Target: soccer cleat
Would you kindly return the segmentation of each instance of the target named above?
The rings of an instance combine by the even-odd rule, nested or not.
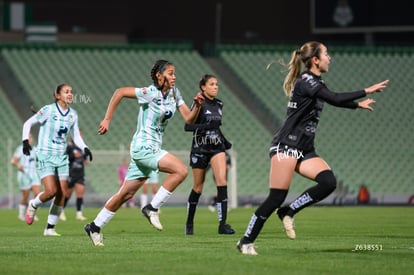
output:
[[[236,247],[237,245],[237,249],[243,254],[248,255],[257,255],[259,254],[255,251],[254,244],[252,243],[243,244],[239,241],[238,240]]]
[[[208,210],[209,208],[210,212],[213,212],[214,213],[216,209],[216,207],[212,205],[208,205]]]
[[[66,221],[67,219],[67,218],[64,211],[62,210],[61,214],[59,215],[59,219],[63,221]]]
[[[24,221],[25,221],[25,216],[23,215],[19,215],[18,218],[19,220]]]
[[[34,216],[34,221],[39,221],[39,217],[38,219],[37,215]]]
[[[90,224],[86,224],[84,228],[84,230],[88,236],[91,240],[95,247],[96,246],[104,246],[103,241],[103,234],[97,232],[93,232]]]
[[[296,238],[296,234],[294,230],[294,218],[287,215],[289,208],[285,206],[280,208],[276,212],[279,218],[282,222],[284,226],[284,230],[287,236],[292,240]]]
[[[193,231],[194,227],[193,229],[193,224],[186,224],[185,231],[185,235],[193,235],[194,233]]]
[[[148,205],[147,205],[141,209],[141,211],[144,217],[146,217],[152,226],[158,230],[163,230],[163,226],[161,224],[159,220],[158,210],[153,210],[149,209],[152,208],[153,209],[149,203]]]
[[[76,220],[83,221],[87,220],[88,219],[81,214],[76,214]]]
[[[36,210],[37,209],[32,206],[32,201],[34,200],[30,200],[28,204],[27,211],[26,209],[25,219],[27,224],[30,225],[33,223],[35,215]]]
[[[294,228],[294,218],[287,215],[283,217],[282,222],[284,226],[284,230],[286,234],[289,238],[293,240],[296,238],[296,234]]]
[[[223,234],[230,235],[235,233],[235,230],[231,228],[232,227],[228,224],[223,224],[225,225],[219,225],[218,232],[218,234]]]
[[[54,228],[48,228],[50,229],[45,229],[44,232],[44,236],[51,236],[60,237],[61,235],[62,234],[57,233]]]

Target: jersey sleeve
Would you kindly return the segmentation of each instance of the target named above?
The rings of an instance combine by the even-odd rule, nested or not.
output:
[[[157,94],[157,90],[155,87],[149,86],[150,87],[139,88],[135,88],[135,92],[138,102],[138,103],[143,104],[151,102],[153,99]]]
[[[50,117],[51,111],[51,105],[47,105],[43,107],[34,115],[34,117],[39,123],[43,123],[44,122]]]
[[[355,100],[364,97],[366,94],[364,90],[357,91],[353,92],[341,93],[336,93],[331,91],[325,87],[324,87],[318,91],[316,95],[317,97],[322,99],[326,102],[334,106],[341,107],[350,108],[354,109],[358,107],[358,103],[353,100]]]

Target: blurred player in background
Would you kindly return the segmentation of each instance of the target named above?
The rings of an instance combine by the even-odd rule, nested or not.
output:
[[[17,175],[17,179],[19,184],[19,188],[22,193],[22,197],[19,204],[19,210],[18,218],[23,221],[25,221],[25,214],[28,203],[29,196],[30,194],[30,189],[33,193],[33,197],[35,197],[41,192],[40,183],[41,182],[36,170],[36,155],[35,157],[36,148],[33,144],[33,138],[30,132],[28,141],[29,145],[34,149],[27,155],[23,154],[23,146],[19,145],[16,149],[11,160],[11,164],[18,169]],[[35,221],[39,219],[35,216]]]
[[[145,207],[148,203],[148,196],[149,190],[151,190],[152,198],[157,193],[158,189],[159,174],[157,171],[153,171],[155,172],[152,172],[147,180],[143,186],[141,196],[140,194],[140,199],[141,209]],[[151,188],[148,187],[150,186]]]
[[[74,187],[76,196],[76,219],[80,221],[85,221],[87,218],[83,216],[84,195],[85,191],[85,166],[89,163],[82,151],[73,141],[68,143],[67,149],[67,153],[69,158],[69,173],[68,184],[66,190],[63,190],[65,197],[64,208],[66,206],[72,194]],[[60,220],[67,220],[63,210],[60,216]],[[82,130],[80,133],[83,138]]]

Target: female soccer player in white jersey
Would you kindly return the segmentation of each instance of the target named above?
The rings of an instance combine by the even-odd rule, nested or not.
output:
[[[11,161],[11,164],[18,169],[17,175],[17,179],[19,183],[19,187],[22,193],[22,197],[19,206],[19,213],[18,218],[23,221],[25,221],[25,214],[27,206],[29,199],[30,190],[32,190],[34,198],[39,194],[41,190],[40,185],[40,179],[37,173],[36,168],[36,158],[35,153],[36,147],[32,146],[33,138],[30,133],[28,141],[34,150],[28,156],[23,154],[22,145],[19,145],[16,149]],[[36,217],[33,218],[36,220]]]
[[[44,191],[38,194],[34,199],[29,201],[28,207],[26,213],[26,223],[30,225],[33,221],[36,210],[41,204],[54,198],[50,208],[46,227],[44,231],[44,236],[61,236],[55,230],[55,226],[58,222],[59,216],[63,208],[65,196],[62,191],[62,185],[66,186],[69,172],[68,157],[66,153],[67,141],[67,136],[70,132],[74,141],[78,147],[83,149],[85,155],[92,161],[92,154],[81,137],[78,125],[78,116],[76,111],[68,105],[73,101],[72,87],[67,84],[59,84],[54,92],[55,102],[43,107],[35,114],[24,123],[22,136],[23,144],[23,153],[29,156],[32,149],[28,141],[29,136],[32,125],[36,124],[40,124],[37,149],[36,153],[37,161],[37,171],[43,185]]]
[[[104,118],[99,126],[98,134],[105,134],[109,129],[109,125],[116,109],[123,98],[132,98],[138,100],[139,108],[137,129],[132,139],[130,150],[131,160],[125,180],[118,192],[108,200],[93,222],[85,225],[85,231],[95,246],[103,246],[101,228],[112,219],[116,211],[138,191],[153,171],[161,171],[169,174],[149,204],[142,208],[142,213],[157,230],[163,229],[158,216],[158,210],[168,199],[177,186],[185,179],[188,173],[186,166],[175,156],[161,148],[163,134],[169,121],[177,109],[187,123],[194,123],[204,99],[199,92],[194,99],[195,105],[192,110],[186,105],[179,91],[175,86],[176,77],[174,64],[165,60],[157,60],[153,66],[150,74],[153,84],[145,88],[125,87],[116,89],[110,101]]]
[[[320,76],[328,71],[331,59],[326,46],[318,41],[310,41],[301,46],[301,48],[292,52],[290,62],[286,65],[289,69],[283,85],[285,93],[289,98],[285,120],[274,136],[270,147],[269,154],[271,161],[269,180],[269,194],[265,201],[260,205],[252,216],[244,235],[237,244],[237,247],[242,254],[257,255],[254,246],[254,241],[258,236],[264,224],[274,211],[278,208],[277,214],[283,223],[286,235],[291,239],[295,239],[296,235],[293,226],[294,215],[303,209],[325,198],[336,189],[336,179],[331,169],[322,157],[317,155],[314,145],[314,140],[320,116],[325,102],[334,106],[352,109],[360,108],[373,111],[371,105],[376,102],[370,98],[357,102],[356,100],[373,93],[380,92],[388,85],[388,80],[382,81],[367,88],[352,92],[342,93],[336,93],[329,90]],[[310,187],[286,207],[279,208],[286,198],[294,172],[316,182],[315,186]],[[306,69],[301,72],[302,63]]]

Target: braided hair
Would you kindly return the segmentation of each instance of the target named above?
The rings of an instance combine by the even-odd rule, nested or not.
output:
[[[166,60],[157,60],[154,64],[151,70],[150,75],[154,85],[156,87],[159,89],[162,89],[164,85],[163,83],[161,87],[158,83],[157,75],[156,77],[157,72],[161,73],[166,69],[167,65],[172,65],[174,64]]]

